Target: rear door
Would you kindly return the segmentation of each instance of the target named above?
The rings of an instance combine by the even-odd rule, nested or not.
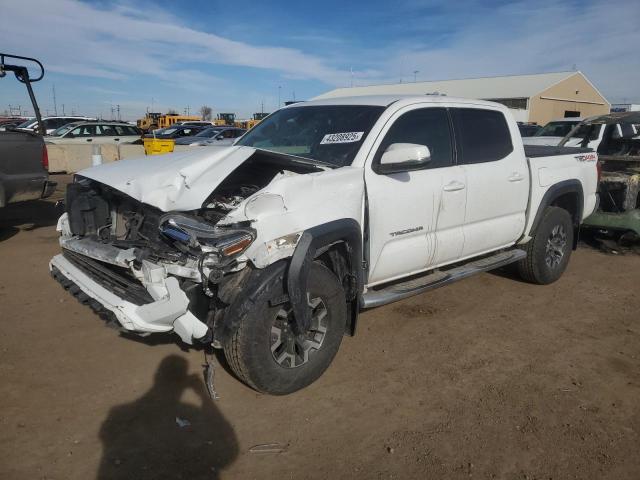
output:
[[[401,109],[392,116],[383,129],[372,150],[372,155],[365,169],[365,176],[371,237],[369,241],[369,285],[381,283],[425,270],[459,256],[464,242],[462,223],[464,219],[465,197],[464,171],[454,164],[454,147],[449,118],[446,108],[416,104]],[[378,173],[377,169],[382,155],[389,146],[398,143],[410,143],[428,146],[432,159],[420,169],[388,174]]]
[[[458,162],[465,171],[467,184],[466,209],[464,224],[465,243],[462,253],[463,258],[480,254],[514,244],[524,230],[526,210],[529,196],[529,170],[521,143],[514,144],[511,138],[520,138],[514,122],[508,123],[503,112],[489,107],[477,108],[451,108],[456,140]]]

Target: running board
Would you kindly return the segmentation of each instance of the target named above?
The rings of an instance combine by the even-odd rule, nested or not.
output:
[[[364,294],[362,300],[362,307],[366,309],[380,306],[429,291],[463,279],[473,275],[495,269],[515,262],[524,259],[526,255],[525,251],[516,248],[508,251],[504,251],[478,260],[471,261],[463,265],[444,271],[438,271],[419,277],[376,290],[371,289]]]

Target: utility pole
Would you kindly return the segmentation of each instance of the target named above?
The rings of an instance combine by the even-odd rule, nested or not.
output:
[[[352,89],[354,82],[354,74],[353,69],[354,68],[350,67],[350,73],[351,81],[350,85]]]
[[[416,83],[417,77],[417,73],[419,73],[419,71],[418,70],[414,70],[413,72],[414,76],[414,83]]]
[[[261,102],[261,112],[263,115],[264,111],[264,98]]]
[[[121,121],[120,109],[120,105],[118,103],[117,106],[117,117],[118,121]]]
[[[114,107],[112,104],[110,108],[111,110],[111,116],[110,120],[114,120],[115,118],[114,111]]]
[[[54,113],[56,117],[57,115],[57,106],[56,95],[55,84],[53,84],[52,89],[53,100],[54,108]]]
[[[281,86],[278,86],[278,109],[280,108],[281,102]]]
[[[64,117],[65,113],[65,104],[62,104],[62,114]]]

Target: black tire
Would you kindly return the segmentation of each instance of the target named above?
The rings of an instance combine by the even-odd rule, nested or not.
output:
[[[548,207],[544,212],[537,229],[532,238],[525,246],[527,257],[518,263],[518,270],[521,278],[532,283],[543,285],[552,283],[559,279],[567,267],[573,247],[573,239],[574,233],[571,215],[564,209],[557,207]]]
[[[324,333],[316,332],[315,335],[323,335],[318,349],[309,349],[308,360],[298,356],[288,354],[285,350],[290,344],[282,340],[287,334],[291,340],[291,329],[283,324],[294,320],[290,314],[288,319],[283,313],[291,309],[288,302],[282,303],[285,291],[286,268],[282,267],[261,290],[251,308],[244,313],[239,320],[239,326],[223,345],[226,358],[231,368],[240,380],[259,392],[277,395],[288,394],[304,388],[318,379],[331,363],[338,350],[344,334],[347,320],[347,308],[344,291],[338,279],[329,269],[318,263],[314,263],[309,271],[308,289],[309,297],[313,303],[321,299],[320,304],[324,312],[322,319],[314,313],[314,322],[322,322],[322,328],[327,328]],[[281,327],[279,333],[273,333],[277,326]],[[280,340],[279,349],[271,353]],[[279,364],[276,356],[285,358]],[[301,347],[296,341],[294,351]],[[317,343],[317,337],[312,338]],[[297,361],[298,365],[291,366]]]

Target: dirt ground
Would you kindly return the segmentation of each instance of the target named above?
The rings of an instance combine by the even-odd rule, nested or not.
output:
[[[267,397],[250,390],[220,367],[215,382],[221,398],[213,403],[206,395],[202,381],[203,351],[183,346],[171,335],[146,340],[127,338],[110,329],[86,307],[79,304],[48,276],[47,261],[58,251],[54,199],[6,208],[0,214],[0,479],[230,479],[422,478],[455,479],[639,479],[640,471],[640,255],[609,255],[584,247],[575,252],[566,275],[553,286],[532,286],[499,274],[485,274],[436,291],[362,314],[356,338],[345,337],[335,362],[318,382],[301,392],[285,397]],[[252,447],[275,442],[285,449],[283,453],[253,453]]]

